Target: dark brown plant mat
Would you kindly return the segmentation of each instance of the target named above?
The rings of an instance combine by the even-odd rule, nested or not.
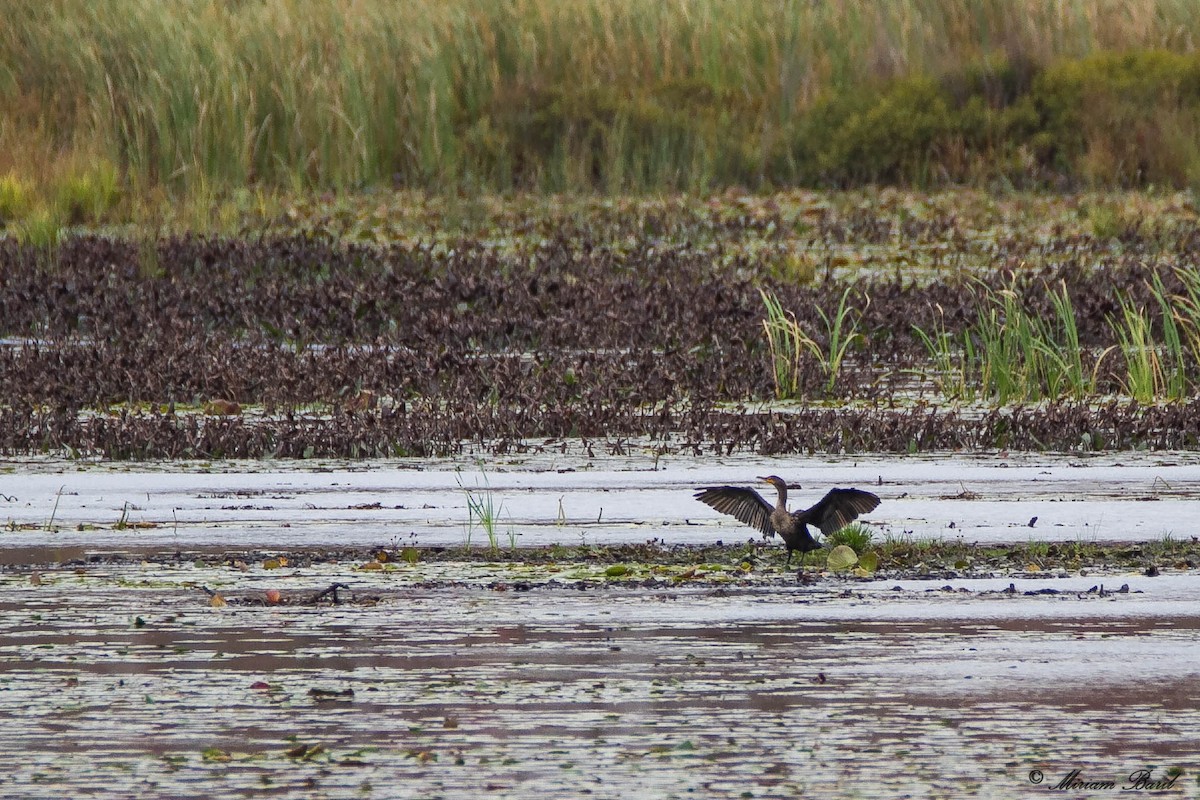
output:
[[[112,404],[197,405],[226,416],[249,404],[287,411],[315,403],[334,409],[470,402],[506,407],[589,409],[696,399],[720,403],[767,399],[774,391],[760,290],[769,290],[819,342],[826,338],[816,310],[835,310],[847,284],[834,280],[797,280],[754,258],[716,264],[710,250],[645,241],[621,252],[555,239],[526,256],[507,259],[470,244],[437,254],[398,247],[370,248],[297,238],[233,240],[188,237],[162,240],[151,269],[140,244],[99,237],[71,237],[60,246],[51,265],[38,250],[0,241],[0,383],[12,408],[102,409]],[[998,244],[989,240],[985,250],[951,237],[942,245],[969,253],[980,268],[921,286],[885,259],[854,284],[853,304],[862,338],[849,354],[854,364],[827,387],[819,364],[801,364],[800,382],[814,398],[889,397],[934,367],[915,329],[960,336],[989,301],[980,287],[1015,288],[1030,316],[1052,317],[1051,287],[1063,286],[1072,299],[1080,343],[1092,356],[1117,343],[1108,320],[1121,314],[1118,296],[1138,307],[1155,308],[1151,282],[1157,276],[1168,294],[1185,291],[1173,267],[1200,259],[1200,237],[1183,228],[1164,240],[1131,240],[1116,250],[1106,238],[1046,240],[1035,229]],[[1096,364],[1099,393],[1120,389],[1119,358],[1111,355]],[[863,225],[860,246],[873,247],[872,225]],[[505,433],[504,418],[492,422],[493,439]],[[855,249],[831,232],[839,247]]]
[[[587,455],[624,455],[649,449],[661,455],[749,452],[765,455],[792,453],[914,452],[995,449],[1051,451],[1151,449],[1195,449],[1200,443],[1200,400],[1151,406],[1115,400],[1098,406],[1066,402],[979,410],[917,402],[904,406],[789,407],[776,410],[718,409],[702,401],[646,413],[620,404],[536,409],[468,402],[418,411],[374,410],[330,415],[313,413],[272,416],[210,416],[153,409],[114,415],[80,415],[64,411],[0,409],[0,456],[39,453],[112,459],[345,458],[429,457],[469,453],[498,454],[566,451],[565,439],[580,439]]]

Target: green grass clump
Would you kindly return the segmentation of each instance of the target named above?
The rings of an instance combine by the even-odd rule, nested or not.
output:
[[[29,208],[33,205],[34,197],[31,185],[13,171],[0,177],[0,227],[6,224],[11,220],[23,218]]]
[[[1114,345],[1089,351],[1080,344],[1076,315],[1065,284],[1045,289],[1054,313],[1042,317],[1028,311],[1023,294],[1013,287],[997,290],[982,287],[976,321],[957,337],[942,327],[931,332],[913,329],[930,356],[939,389],[949,397],[973,400],[977,394],[997,405],[1042,400],[1084,400],[1100,396],[1102,371],[1107,370],[1125,395],[1142,403],[1182,400],[1200,386],[1194,367],[1200,357],[1200,281],[1191,270],[1178,270],[1185,289],[1184,294],[1170,294],[1157,274],[1146,284],[1154,303],[1149,307],[1133,302],[1125,292],[1117,295],[1120,313],[1108,319]],[[1118,354],[1120,364],[1108,364],[1116,359],[1107,358],[1112,353]]]
[[[965,334],[976,344],[967,350],[974,359],[973,370],[978,376],[981,393],[1001,404],[1017,401],[1070,398],[1081,399],[1095,392],[1095,374],[1084,369],[1075,315],[1065,284],[1058,291],[1048,290],[1055,310],[1054,318],[1042,318],[1027,312],[1019,293],[1012,288],[996,291],[986,290],[984,308],[980,310],[976,324]]]
[[[54,201],[64,219],[71,225],[101,222],[107,213],[115,207],[120,197],[120,178],[115,168],[110,162],[102,160],[85,169],[73,172],[63,177],[56,187]]]
[[[63,234],[64,225],[56,210],[42,206],[29,213],[17,224],[15,233],[18,241],[31,246],[48,256],[55,251]]]
[[[777,399],[793,399],[802,397],[804,393],[801,381],[803,359],[811,357],[816,361],[826,378],[825,391],[830,393],[834,388],[847,354],[852,346],[862,338],[859,329],[860,312],[847,301],[854,292],[853,287],[848,287],[842,292],[836,312],[828,314],[821,308],[816,309],[824,328],[823,344],[806,332],[793,313],[785,311],[775,295],[759,289],[768,316],[762,322],[771,359]]]
[[[975,322],[958,336],[951,335],[942,327],[931,332],[914,327],[914,332],[929,353],[940,390],[950,397],[973,400],[977,393],[999,404],[1044,399],[1081,398],[1095,392],[1095,373],[1084,368],[1075,316],[1066,287],[1062,285],[1058,290],[1048,290],[1055,311],[1054,318],[1043,318],[1027,312],[1021,293],[1012,287],[996,290],[981,285]]]
[[[479,527],[487,538],[489,550],[494,553],[499,552],[499,517],[504,511],[503,501],[497,502],[485,472],[483,472],[483,487],[472,490],[465,487],[460,476],[455,476],[460,488],[464,493],[468,510],[468,519],[466,527],[466,547],[471,547],[472,532]],[[516,534],[510,525],[508,535],[510,550],[516,547]]]
[[[864,524],[856,522],[826,537],[826,543],[830,548],[845,544],[860,555],[866,552],[873,543],[873,531]]]

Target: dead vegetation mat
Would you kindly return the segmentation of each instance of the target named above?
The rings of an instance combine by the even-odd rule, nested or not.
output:
[[[46,453],[114,458],[365,457],[512,451],[556,447],[562,438],[583,438],[610,452],[621,453],[633,440],[664,453],[902,451],[995,447],[1031,449],[1114,448],[1195,448],[1200,439],[1196,402],[1146,407],[1131,402],[1059,403],[964,411],[916,383],[930,358],[912,328],[960,333],[978,313],[980,283],[1018,287],[1033,314],[1051,315],[1050,287],[1065,286],[1075,306],[1084,347],[1112,346],[1108,320],[1119,313],[1118,291],[1144,306],[1153,302],[1147,281],[1157,274],[1169,290],[1178,288],[1173,266],[1200,258],[1200,234],[1184,228],[1149,235],[1127,230],[1121,239],[1011,237],[980,244],[948,217],[923,223],[907,232],[918,241],[935,240],[992,265],[990,274],[915,281],[880,269],[856,281],[863,339],[832,387],[813,359],[801,365],[801,385],[812,389],[801,406],[766,411],[756,405],[775,394],[760,289],[772,290],[819,342],[823,336],[818,312],[834,308],[846,285],[837,280],[795,281],[751,255],[722,255],[720,245],[671,244],[643,235],[621,248],[597,244],[581,229],[506,253],[469,239],[450,246],[365,246],[317,236],[287,235],[241,239],[183,236],[142,243],[101,236],[72,236],[49,253],[7,239],[0,244],[0,454]],[[896,237],[896,221],[861,213],[813,230],[825,247]],[[1100,375],[1099,388],[1119,389],[1118,376]]]

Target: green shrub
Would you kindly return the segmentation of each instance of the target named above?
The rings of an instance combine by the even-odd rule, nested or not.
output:
[[[1103,52],[1083,59],[1055,62],[1035,79],[1030,96],[1041,117],[1041,129],[1034,137],[1037,154],[1048,168],[1102,185],[1128,185],[1154,183],[1183,186],[1200,176],[1200,151],[1195,133],[1200,127],[1200,56],[1152,50],[1126,53]]]
[[[937,83],[931,79],[917,77],[898,81],[886,89],[864,110],[849,115],[831,134],[824,166],[827,172],[841,176],[848,182],[925,182],[939,144],[955,126],[946,98]]]

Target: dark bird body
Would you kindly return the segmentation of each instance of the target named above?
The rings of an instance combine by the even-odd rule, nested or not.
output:
[[[808,525],[813,525],[827,537],[847,526],[860,515],[874,510],[880,503],[880,499],[872,493],[852,488],[833,488],[811,508],[790,512],[786,509],[788,484],[776,475],[760,479],[774,486],[777,491],[777,504],[773,507],[756,491],[750,488],[727,486],[705,488],[695,495],[696,499],[761,531],[765,536],[780,535],[786,545],[789,565],[794,551],[803,553],[821,548],[808,529]]]

